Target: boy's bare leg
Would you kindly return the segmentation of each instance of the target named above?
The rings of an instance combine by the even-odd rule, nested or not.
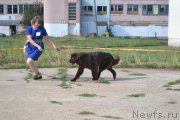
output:
[[[33,73],[37,74],[41,74],[40,73],[36,65],[35,66],[35,61],[33,59],[29,58],[27,60],[28,67],[29,66]]]

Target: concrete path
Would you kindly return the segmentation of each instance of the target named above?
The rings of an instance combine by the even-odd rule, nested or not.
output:
[[[115,119],[130,120],[180,120],[180,85],[174,85],[170,87],[161,87],[171,81],[176,80],[180,78],[180,71],[163,70],[141,69],[115,69],[117,73],[117,80],[113,80],[110,71],[104,71],[101,76],[101,80],[108,80],[110,84],[97,83],[97,82],[91,80],[91,73],[89,70],[85,70],[85,71],[81,78],[75,83],[65,82],[69,88],[64,88],[59,85],[63,82],[57,79],[53,79],[47,76],[57,76],[58,69],[54,68],[48,68],[39,70],[44,73],[43,80],[36,81],[32,80],[29,82],[23,79],[30,73],[26,70],[21,69],[13,70],[0,70],[0,120],[111,120]],[[68,75],[66,79],[69,80],[75,75],[77,68],[72,68],[67,71]],[[84,93],[95,94],[97,95],[93,97],[84,97],[79,95]],[[131,94],[145,95],[138,97],[130,97],[127,95],[133,95]],[[167,88],[173,90],[166,90]],[[91,112],[95,114],[89,113]]]

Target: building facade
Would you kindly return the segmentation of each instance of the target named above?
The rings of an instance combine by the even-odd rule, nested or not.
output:
[[[50,36],[58,37],[62,37],[66,35],[71,34],[80,35],[80,0],[50,0],[44,0],[44,25],[47,31]]]
[[[0,0],[0,33],[7,34],[5,35],[9,36],[13,34],[19,33],[23,30],[21,26],[21,21],[23,16],[24,8],[24,4],[31,4],[35,2],[43,2],[43,0]]]
[[[17,32],[21,31],[20,21],[22,20],[23,8],[23,4],[30,4],[34,2],[44,2],[44,25],[47,31],[50,36],[58,37],[62,37],[68,35],[81,35],[86,36],[91,33],[96,33],[99,35],[104,35],[107,29],[107,27],[110,28],[114,36],[120,37],[124,37],[128,36],[133,37],[163,37],[168,38],[168,23],[169,5],[168,0],[0,0],[0,33],[4,33],[11,36],[12,32]]]
[[[115,36],[119,36],[146,37],[167,37],[168,35],[168,0],[111,0],[112,11],[111,14],[111,25],[113,26],[112,28],[115,35]],[[116,10],[117,4],[121,6],[118,7],[119,10]],[[114,12],[114,8],[115,10],[115,15]],[[119,11],[119,15],[118,13]]]
[[[98,33],[98,35],[104,35],[107,28],[111,28],[112,32],[115,36],[124,37],[128,36],[133,37],[163,37],[167,38],[168,34],[168,21],[169,5],[168,0],[60,0],[62,1],[56,0],[44,0],[45,16],[45,26],[52,37],[53,36],[57,36],[62,37],[69,34],[74,35],[83,35],[85,36],[91,33]]]
[[[178,0],[170,0],[169,6],[170,4],[169,11],[169,25],[168,30],[169,28],[168,33],[168,39],[169,37],[168,41],[168,45],[171,46],[176,47],[180,47],[180,32],[179,34],[180,30],[180,24],[179,19],[180,21],[180,15],[178,11],[178,10],[180,7],[180,1]]]

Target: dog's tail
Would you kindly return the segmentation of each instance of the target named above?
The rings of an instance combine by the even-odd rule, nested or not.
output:
[[[119,63],[120,59],[119,55],[118,57],[116,57],[113,61],[113,65],[117,65]]]

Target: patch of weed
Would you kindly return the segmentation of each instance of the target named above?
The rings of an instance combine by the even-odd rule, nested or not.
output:
[[[127,96],[129,97],[144,97],[145,95],[145,93],[138,93],[136,94],[131,94]]]

